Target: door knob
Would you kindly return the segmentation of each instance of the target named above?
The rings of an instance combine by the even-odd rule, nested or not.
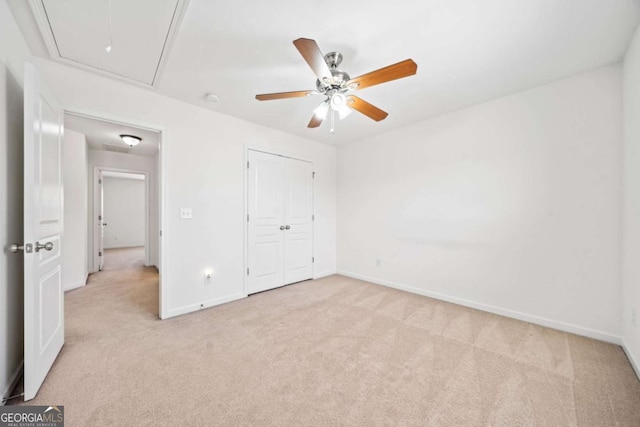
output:
[[[28,243],[28,244],[21,245],[23,244],[13,244],[10,246],[10,250],[12,253],[16,253],[24,251],[26,253],[32,253],[33,249],[33,244]]]
[[[24,245],[14,244],[13,243],[10,247],[10,251],[13,253],[17,253],[23,251],[24,249]]]
[[[287,230],[289,230],[291,228],[290,225],[286,225],[285,228]]]
[[[280,228],[280,230],[284,230],[285,228],[285,226],[281,225]]]
[[[36,242],[35,247],[35,252],[38,252],[43,249],[47,251],[51,251],[52,250],[54,245],[53,244],[52,242],[48,242],[44,244],[42,244],[38,242]]]

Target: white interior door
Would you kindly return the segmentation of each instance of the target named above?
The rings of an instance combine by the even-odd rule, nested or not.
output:
[[[249,154],[248,189],[248,241],[249,249],[248,254],[249,268],[247,272],[249,276],[247,293],[254,293],[284,285],[284,266],[282,261],[284,256],[284,157],[277,156],[250,150]]]
[[[284,284],[289,284],[309,279],[313,277],[313,222],[313,168],[311,163],[289,158],[285,158],[285,214],[284,218],[285,230]]]
[[[63,229],[63,190],[61,164],[61,156],[63,129],[63,112],[47,88],[33,65],[25,64],[24,96],[24,287],[24,334],[24,399],[29,400],[34,398],[64,343],[64,304],[61,271],[61,237]]]

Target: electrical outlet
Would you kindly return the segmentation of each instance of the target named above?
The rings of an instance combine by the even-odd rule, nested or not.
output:
[[[180,219],[192,219],[192,209],[190,208],[180,208]]]
[[[632,308],[631,311],[631,322],[632,326],[637,327],[637,310],[634,308]]]
[[[377,267],[381,267],[382,263],[380,258],[376,258],[376,265]]]
[[[213,272],[209,271],[208,271],[204,273],[204,284],[209,284],[213,283]]]

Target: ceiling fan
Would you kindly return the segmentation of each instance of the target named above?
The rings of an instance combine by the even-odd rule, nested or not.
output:
[[[417,65],[413,60],[409,59],[394,64],[368,73],[352,79],[346,72],[337,68],[341,63],[344,56],[338,52],[333,52],[323,55],[314,39],[298,38],[293,43],[317,77],[316,90],[285,92],[256,95],[256,99],[261,101],[318,95],[326,96],[325,100],[314,110],[313,115],[308,125],[309,128],[316,128],[325,120],[327,113],[331,112],[331,132],[334,133],[334,121],[336,113],[341,120],[355,110],[376,121],[380,121],[386,118],[388,113],[352,94],[354,91],[416,74]]]

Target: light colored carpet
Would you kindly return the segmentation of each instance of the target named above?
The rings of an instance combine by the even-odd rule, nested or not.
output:
[[[103,270],[114,270],[138,268],[144,267],[145,255],[145,249],[143,245],[139,247],[104,249],[104,255],[105,256]]]
[[[157,319],[158,296],[157,275],[153,268],[108,270],[90,277],[89,285],[66,294],[66,344],[36,399],[28,404],[64,404],[68,426],[154,425],[343,425],[524,426],[529,425],[640,426],[640,384],[620,347],[340,276],[288,286],[217,307],[163,321]]]

